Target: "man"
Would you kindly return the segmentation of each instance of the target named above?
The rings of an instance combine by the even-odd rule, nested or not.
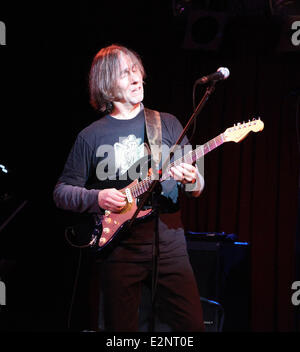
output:
[[[123,46],[112,45],[100,50],[93,60],[89,76],[90,102],[97,111],[105,115],[80,132],[69,155],[62,174],[54,190],[54,199],[57,206],[64,209],[82,213],[103,214],[104,210],[118,214],[126,204],[126,197],[120,190],[124,185],[124,174],[144,153],[144,145],[149,139],[145,126],[145,110],[142,103],[144,95],[143,86],[145,74],[141,60],[137,54]],[[162,182],[162,190],[158,201],[160,208],[160,216],[158,224],[159,234],[159,252],[156,301],[161,320],[165,321],[176,331],[203,331],[202,310],[197,286],[187,254],[183,228],[180,218],[179,205],[179,185],[186,184],[194,185],[189,193],[194,197],[198,197],[203,190],[204,181],[197,168],[187,163],[181,163],[170,169],[170,179]],[[104,271],[103,286],[105,328],[109,331],[137,331],[142,281],[149,284],[153,267],[153,256],[152,251],[155,220],[151,216],[143,222],[134,223],[103,263]],[[183,127],[174,116],[160,112],[162,139],[162,146],[173,147]],[[112,152],[107,154],[101,152],[103,146],[111,146]],[[162,159],[167,158],[163,147]],[[182,143],[188,143],[186,136]]]

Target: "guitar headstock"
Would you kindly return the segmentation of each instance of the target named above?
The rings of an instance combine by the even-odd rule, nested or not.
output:
[[[262,131],[264,127],[264,123],[259,118],[257,119],[252,119],[251,121],[240,123],[235,124],[233,127],[227,128],[223,134],[223,137],[225,142],[232,141],[237,143],[244,139],[251,131],[253,132],[257,132]]]

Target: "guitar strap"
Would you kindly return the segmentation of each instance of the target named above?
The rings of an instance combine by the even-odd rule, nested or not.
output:
[[[148,139],[150,145],[152,160],[154,161],[156,170],[151,170],[154,172],[159,170],[159,166],[161,159],[162,154],[161,153],[162,136],[161,123],[160,113],[157,111],[145,108],[144,109],[145,119],[146,131]]]

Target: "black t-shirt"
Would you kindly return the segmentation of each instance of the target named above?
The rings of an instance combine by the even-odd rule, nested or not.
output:
[[[83,213],[101,213],[97,200],[99,189],[112,188],[120,189],[128,185],[135,177],[137,171],[135,164],[144,156],[147,143],[145,128],[145,119],[143,105],[141,110],[134,118],[126,120],[117,119],[109,115],[105,116],[91,124],[80,132],[76,139],[54,192],[54,199],[58,207],[65,209]],[[179,184],[173,179],[162,182],[162,190],[159,200],[161,214],[159,222],[160,249],[161,257],[186,255],[186,246],[179,208]],[[154,228],[154,221],[151,216],[143,222],[133,226],[129,235],[123,239],[110,255],[109,260],[141,261],[151,259]],[[160,113],[162,128],[162,160],[166,159],[167,147],[171,147],[175,144],[182,130],[181,124],[173,115],[166,113]],[[181,145],[188,142],[185,137]]]

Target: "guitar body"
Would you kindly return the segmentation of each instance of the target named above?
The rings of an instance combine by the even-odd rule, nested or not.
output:
[[[127,196],[126,204],[119,213],[113,213],[107,210],[105,211],[104,215],[101,215],[100,220],[94,220],[91,215],[87,215],[83,218],[81,215],[81,221],[77,224],[71,226],[66,229],[66,234],[68,242],[75,247],[82,248],[89,247],[94,254],[98,254],[103,252],[107,252],[113,249],[114,245],[118,243],[125,234],[127,228],[138,207],[137,206],[137,198]],[[145,210],[140,210],[136,217],[137,222],[143,220],[152,214],[152,209],[147,209]],[[138,184],[138,180],[135,180],[126,187],[119,190],[124,194],[128,193],[128,189]]]
[[[124,208],[118,213],[113,213],[109,211],[105,211],[102,220],[102,228],[97,239],[97,251],[101,251],[105,247],[109,246],[110,242],[117,237],[120,238],[126,227],[131,219],[135,213],[137,209],[137,201],[134,197],[130,202],[129,196],[126,200],[126,204]],[[149,216],[152,213],[152,209],[148,209],[146,210],[140,210],[136,218],[142,220]],[[134,180],[131,184],[124,188],[120,190],[122,193],[126,194],[126,190],[130,189],[133,186],[138,183],[138,180]]]

